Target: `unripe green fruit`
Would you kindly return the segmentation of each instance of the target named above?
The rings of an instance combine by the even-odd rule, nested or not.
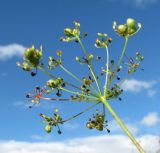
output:
[[[72,32],[74,36],[81,34],[80,33],[78,29],[73,29],[73,32]]]
[[[46,127],[45,125],[45,130],[48,134],[49,133],[52,131],[52,126],[48,125]]]
[[[76,57],[76,61],[79,62],[80,62],[80,57]]]
[[[69,37],[73,35],[72,29],[69,28],[65,28],[64,30],[64,34]]]
[[[53,88],[54,80],[51,79],[47,81],[47,86],[51,88]]]
[[[119,33],[124,34],[126,31],[127,30],[127,26],[125,25],[119,25],[117,29]]]
[[[94,55],[93,57],[93,54],[89,54],[88,57],[88,59],[89,61],[93,59]]]
[[[95,125],[93,123],[89,122],[88,122],[86,126],[87,126],[87,128],[91,129],[95,128]]]
[[[127,26],[131,28],[135,28],[136,22],[134,19],[130,18],[128,18],[127,21]]]
[[[144,60],[144,56],[141,56],[140,59],[142,62]]]
[[[96,127],[97,130],[102,131],[103,131],[103,125],[102,124],[98,124]]]
[[[128,34],[131,35],[135,33],[136,31],[136,29],[134,28],[128,28]]]
[[[128,75],[129,74],[133,72],[130,68],[128,71]]]

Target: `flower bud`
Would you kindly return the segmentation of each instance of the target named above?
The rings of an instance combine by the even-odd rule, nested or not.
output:
[[[52,126],[51,125],[47,125],[46,127],[45,125],[45,130],[48,134],[49,133],[52,131]]]
[[[97,33],[97,34],[99,37],[103,37],[103,34],[101,33]]]
[[[69,37],[73,36],[73,32],[72,29],[68,28],[65,28],[64,30],[64,34]]]
[[[102,45],[101,41],[97,38],[95,42],[95,47],[98,47],[96,48],[102,47]]]
[[[31,69],[29,65],[27,64],[29,63],[23,63],[23,67],[22,65],[23,70],[28,71],[32,70]]]
[[[135,33],[136,31],[136,29],[134,28],[128,28],[127,32],[128,32],[129,35],[131,35]]]
[[[73,29],[73,33],[72,31],[73,35],[74,36],[78,36],[80,33],[78,29]]]
[[[80,62],[80,57],[75,56],[77,57],[75,58],[77,62]]]
[[[119,25],[117,29],[117,33],[118,32],[121,34],[125,34],[127,29],[127,26],[125,25]]]
[[[38,51],[40,50],[35,50],[34,46],[32,46],[32,47],[26,50],[24,54],[24,59],[30,64],[34,67],[38,66],[39,63],[41,58],[42,58],[42,50]]]
[[[89,121],[86,125],[87,128],[91,129],[95,128],[95,124],[94,124],[90,122]]]
[[[55,88],[53,87],[54,85],[54,80],[51,79],[47,81],[47,86],[51,88]]]
[[[57,56],[61,56],[62,55],[62,51],[60,50],[57,51]]]
[[[102,124],[98,124],[96,127],[97,130],[102,131],[103,131],[103,125]]]
[[[79,29],[80,27],[80,23],[78,21],[74,21],[74,23],[75,27]]]
[[[134,19],[130,18],[128,18],[126,22],[127,22],[127,26],[130,28],[135,28],[136,24],[136,21]]]
[[[144,60],[144,56],[141,56],[140,59],[142,62]]]
[[[88,60],[91,61],[93,58],[94,57],[93,54],[89,54],[88,56]]]

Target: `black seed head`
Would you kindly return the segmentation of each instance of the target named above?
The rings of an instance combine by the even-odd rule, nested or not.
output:
[[[120,77],[118,75],[117,80],[120,80]]]
[[[120,102],[122,99],[120,96],[119,98],[118,98]]]
[[[59,129],[58,132],[57,130],[58,134],[62,134],[62,133]]]
[[[35,72],[31,72],[31,76],[33,77],[37,74]]]

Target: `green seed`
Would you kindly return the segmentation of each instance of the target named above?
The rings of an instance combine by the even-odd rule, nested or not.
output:
[[[69,37],[72,36],[73,36],[73,34],[72,29],[68,28],[65,28],[64,30],[64,34]]]
[[[135,33],[136,31],[136,29],[134,28],[128,28],[128,31],[127,31],[129,35],[131,35]]]
[[[49,133],[52,131],[52,126],[48,125],[46,127],[45,125],[45,130],[48,134]]]
[[[126,31],[127,30],[127,26],[125,25],[119,25],[117,29],[119,33],[124,34]]]
[[[135,28],[136,22],[134,19],[130,18],[128,18],[127,21],[127,26],[131,28]]]

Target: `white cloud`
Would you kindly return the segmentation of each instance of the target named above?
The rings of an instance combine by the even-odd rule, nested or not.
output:
[[[79,126],[77,123],[65,123],[63,127],[68,130],[72,131],[80,127]]]
[[[28,102],[27,100],[25,101],[19,101],[13,102],[13,106],[25,108],[26,109],[27,108],[28,110],[29,106],[32,106],[31,102]],[[37,106],[39,105],[34,105]]]
[[[101,136],[98,136],[82,138],[72,139],[67,141],[59,142],[34,142],[36,143],[30,142],[9,141],[1,141],[0,144],[0,152],[3,153],[54,153],[52,152],[59,153],[109,153],[115,153],[120,152],[131,153],[135,153],[139,152],[136,149],[127,137],[122,135],[105,135]],[[149,135],[145,135],[143,136],[142,136],[137,139],[144,148],[148,153],[156,153],[160,147],[159,142],[159,137],[157,136]]]
[[[118,134],[116,133],[120,134],[124,132],[122,130],[118,123],[114,120],[113,120],[111,121],[110,121],[108,125],[109,125],[109,129],[111,129],[111,133],[115,133]],[[135,123],[124,122],[126,126],[133,135],[138,135],[139,129],[138,130],[138,125]]]
[[[26,48],[23,46],[19,44],[11,44],[4,46],[0,45],[0,60],[5,60],[13,57],[14,56],[22,56]]]
[[[159,122],[160,124],[160,115],[159,117],[158,113],[154,112],[152,112],[148,114],[142,119],[141,124],[142,124],[149,127],[157,125]]]
[[[116,2],[123,3],[128,5],[132,5],[136,7],[137,8],[143,9],[150,6],[155,4],[159,2],[159,0],[109,0],[112,2]]]
[[[153,88],[153,87],[156,83],[156,81],[144,81],[133,79],[129,79],[131,80],[127,80],[123,83],[122,87],[125,91],[136,92],[141,92],[142,90],[146,90],[148,95],[148,96],[152,97],[158,92],[154,89]]]
[[[134,2],[137,7],[144,8],[153,4],[157,3],[159,0],[134,0]]]
[[[31,139],[39,141],[49,141],[53,140],[53,138],[50,134],[46,134],[46,135],[41,136],[43,135],[33,135],[32,134]]]

